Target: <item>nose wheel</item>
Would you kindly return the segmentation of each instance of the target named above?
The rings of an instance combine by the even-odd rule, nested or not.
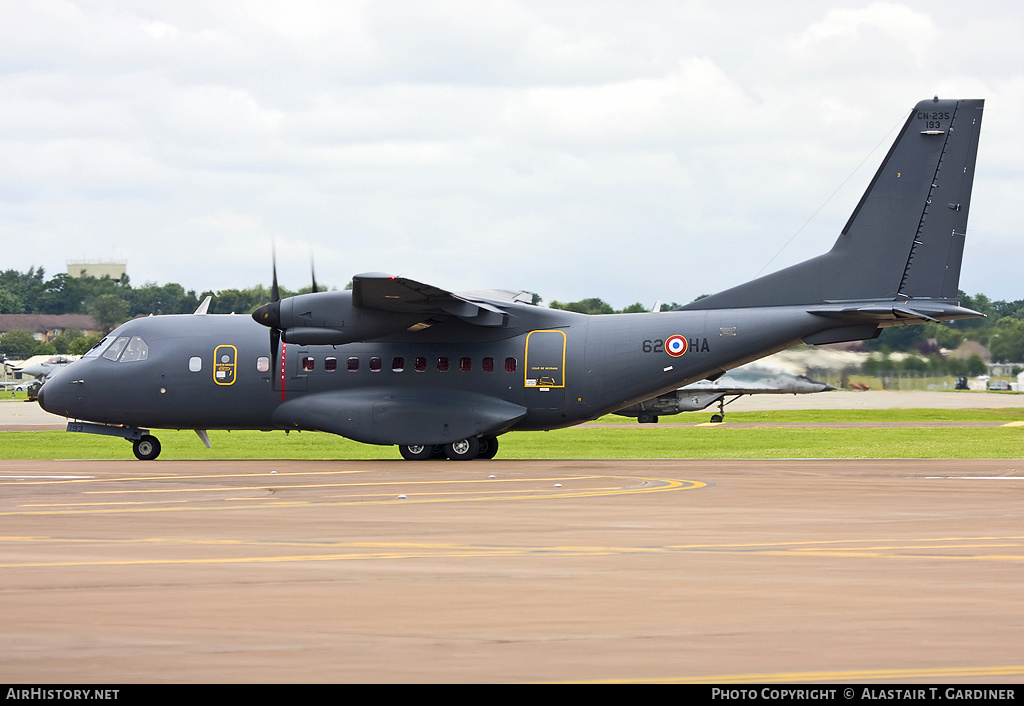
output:
[[[142,460],[155,460],[161,451],[161,445],[156,437],[149,435],[144,435],[137,440],[133,441],[133,452],[137,459]]]

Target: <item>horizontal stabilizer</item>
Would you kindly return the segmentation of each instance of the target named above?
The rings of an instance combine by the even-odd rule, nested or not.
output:
[[[884,325],[889,322],[902,323],[912,323],[950,321],[960,319],[983,317],[982,313],[966,308],[950,302],[922,300],[907,300],[900,302],[860,303],[830,307],[813,308],[808,311],[814,315],[847,320],[851,322],[870,321]]]

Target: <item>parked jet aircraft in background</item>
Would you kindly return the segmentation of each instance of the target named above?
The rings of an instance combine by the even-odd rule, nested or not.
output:
[[[379,274],[355,275],[351,291],[316,292],[279,299],[275,272],[272,301],[248,316],[204,314],[141,318],[123,324],[81,360],[52,375],[38,397],[43,409],[73,419],[68,430],[119,436],[131,440],[138,459],[155,459],[161,446],[147,428],[192,428],[208,445],[207,429],[313,430],[335,433],[364,443],[398,445],[405,459],[430,458],[439,446],[450,459],[492,458],[504,432],[563,428],[625,408],[803,342],[816,344],[873,338],[883,327],[981,316],[955,302],[984,101],[935,99],[917,104],[830,252],[668,312],[590,316],[535,306],[507,296],[460,295],[410,279]]]
[[[724,418],[724,406],[744,395],[775,394],[807,394],[835,390],[830,385],[812,380],[805,376],[800,376],[764,369],[752,364],[729,371],[715,381],[702,380],[613,413],[621,416],[636,417],[640,423],[657,423],[660,415],[673,415],[689,411],[699,411],[717,402],[720,411],[711,417],[711,422],[722,422]],[[725,402],[725,397],[733,397],[729,401]]]
[[[73,362],[74,358],[62,355],[57,355],[39,360],[40,356],[36,356],[28,360],[24,361],[19,365],[8,365],[13,371],[21,373],[23,377],[28,376],[35,378],[46,378],[58,369],[65,367]]]

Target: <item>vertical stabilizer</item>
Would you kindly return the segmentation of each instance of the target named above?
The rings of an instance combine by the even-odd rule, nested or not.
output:
[[[828,302],[879,299],[955,299],[957,294],[984,100],[941,100],[937,98],[917,104],[830,252],[687,305],[683,310],[814,304]]]

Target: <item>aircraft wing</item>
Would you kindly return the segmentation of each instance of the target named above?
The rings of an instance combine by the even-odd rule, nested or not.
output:
[[[480,435],[496,435],[503,432],[528,413],[525,407],[490,396],[472,392],[446,389],[389,387],[331,391],[306,395],[285,402],[274,412],[274,422],[286,428],[334,433],[360,442],[387,445],[396,444],[449,443]]]
[[[507,323],[508,314],[500,308],[483,300],[467,298],[425,283],[406,278],[377,273],[367,273],[354,276],[352,294],[354,306],[405,314],[455,316],[469,323],[484,326],[500,327]]]

